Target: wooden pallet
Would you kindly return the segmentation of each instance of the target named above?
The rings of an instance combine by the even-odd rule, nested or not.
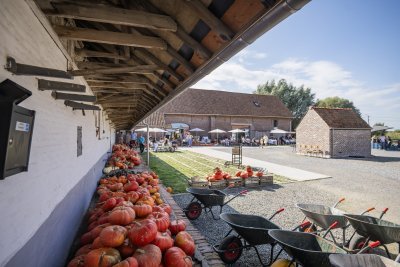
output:
[[[238,177],[234,177],[234,178],[227,179],[227,182],[228,186],[231,185],[233,185],[233,187],[239,187],[243,186],[243,182],[242,178]]]
[[[245,187],[258,187],[260,185],[260,181],[259,177],[248,177],[250,178],[243,179],[243,183]]]
[[[227,182],[224,178],[223,180],[213,181],[209,181],[209,188],[214,189],[223,189],[227,187]]]
[[[273,174],[271,173],[268,174],[263,176],[259,178],[260,182],[260,185],[268,185],[273,184]]]
[[[209,184],[208,181],[201,179],[197,176],[194,176],[187,180],[189,186],[195,188],[208,188]]]

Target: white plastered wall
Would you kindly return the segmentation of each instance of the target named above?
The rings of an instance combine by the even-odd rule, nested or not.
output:
[[[87,111],[84,117],[81,111],[73,111],[71,107],[66,107],[62,101],[52,99],[50,91],[38,91],[37,86],[37,77],[29,76],[15,76],[0,66],[0,82],[8,78],[32,92],[32,96],[25,100],[19,105],[36,111],[30,157],[29,171],[17,174],[0,181],[0,266],[4,266],[14,254],[34,235],[37,230],[49,216],[56,206],[102,156],[106,154],[110,147],[110,140],[114,140],[114,135],[110,136],[110,126],[106,120],[101,122],[101,136],[100,140],[96,135],[94,111]],[[67,69],[67,60],[52,38],[24,0],[0,0],[0,65],[5,66],[7,56],[12,56],[19,63],[63,70]],[[83,155],[77,158],[77,126],[82,126],[83,138]],[[77,78],[71,82],[84,84],[82,79]],[[40,77],[51,80],[60,80],[55,78]],[[85,92],[91,94],[90,89]]]

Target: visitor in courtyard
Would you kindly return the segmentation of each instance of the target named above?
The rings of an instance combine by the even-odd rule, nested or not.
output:
[[[192,147],[193,136],[189,133],[186,135],[186,139],[187,141],[188,147]]]
[[[269,145],[268,144],[269,139],[267,135],[265,135],[262,137],[264,145],[265,146]]]
[[[138,140],[140,151],[140,153],[143,153],[144,152],[145,144],[145,139],[141,134],[139,138],[138,139]]]
[[[379,138],[381,146],[382,151],[384,149],[386,149],[386,137],[383,133]]]
[[[137,146],[137,134],[136,132],[132,132],[131,135],[131,145],[133,146]]]
[[[123,134],[121,130],[119,133],[118,131],[117,138],[117,143],[119,144],[123,144]]]
[[[125,144],[129,146],[130,146],[131,136],[131,132],[129,131],[127,131],[125,137]]]

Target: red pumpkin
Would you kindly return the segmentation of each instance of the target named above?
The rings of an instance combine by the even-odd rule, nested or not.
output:
[[[134,209],[136,216],[142,218],[147,216],[152,213],[152,206],[149,205],[144,203],[139,203],[135,205],[134,205],[133,209]]]
[[[91,233],[92,232],[88,232],[84,234],[83,234],[80,239],[80,243],[81,245],[85,245],[93,242],[94,238]]]
[[[123,201],[119,203],[115,206],[119,207],[120,207],[120,206],[133,208],[133,206],[134,206],[132,202],[128,201]]]
[[[68,263],[67,267],[84,267],[85,265],[84,261],[85,257],[85,255],[80,255],[75,257]]]
[[[135,212],[132,208],[126,207],[117,207],[115,208],[114,208],[108,217],[108,221],[112,224],[121,225],[127,225],[131,223],[132,223],[135,218]]]
[[[195,244],[192,237],[191,236],[188,232],[184,231],[178,233],[175,239],[175,245],[183,250],[187,255],[192,256],[194,255],[195,249]]]
[[[242,172],[240,171],[238,171],[235,175],[236,177],[240,177]]]
[[[169,204],[165,204],[166,203],[159,205],[159,206],[163,208],[163,210],[169,214],[169,216],[172,212],[172,209],[170,205]]]
[[[174,242],[174,241],[165,231],[164,233],[158,232],[155,239],[152,243],[160,248],[161,252],[165,252],[165,251],[173,246]]]
[[[91,230],[91,234],[93,238],[94,239],[100,235],[101,231],[105,228],[109,226],[111,226],[111,224],[109,223],[104,223],[106,224],[102,224],[97,226],[93,229]]]
[[[130,229],[128,232],[128,237],[132,244],[135,245],[139,246],[143,246],[150,243],[156,238],[157,232],[157,226],[155,222],[151,220],[147,219],[140,222],[135,222],[130,225]]]
[[[85,245],[81,247],[76,251],[75,256],[76,257],[81,255],[85,255],[90,252],[93,248],[92,249],[92,244],[89,244]]]
[[[151,206],[154,206],[155,204],[155,203],[154,199],[150,196],[144,196],[140,198],[137,202],[137,204],[138,204],[142,203],[147,204]]]
[[[117,247],[117,248],[120,253],[123,259],[124,258],[128,257],[132,255],[133,255],[134,252],[136,248],[135,248],[129,240],[130,239],[126,238],[121,246]]]
[[[190,267],[193,265],[192,260],[190,257],[186,255],[184,251],[178,247],[171,247],[171,248],[167,250],[164,256],[164,261],[165,267]]]
[[[111,210],[117,205],[117,201],[116,198],[111,198],[107,199],[104,203],[102,207],[103,211],[107,211]]]
[[[113,184],[107,184],[107,188],[114,192],[119,191],[123,189],[123,184],[121,183],[117,183]]]
[[[92,244],[92,248],[95,249],[106,247],[101,243],[100,238],[101,237],[96,237],[98,238],[95,238]]]
[[[157,267],[161,264],[162,256],[161,250],[156,246],[152,244],[149,244],[136,250],[133,256],[134,257],[136,258],[139,265],[139,266],[148,267]]]
[[[145,180],[144,177],[140,176],[138,176],[137,178],[136,176],[136,181],[139,185],[143,184]]]
[[[246,179],[249,177],[247,172],[242,172],[240,176],[241,178]]]
[[[100,241],[104,246],[109,247],[117,247],[123,244],[124,241],[126,236],[127,232],[126,228],[123,227],[118,225],[111,225],[113,226],[108,226],[102,230],[99,236],[100,237]]]
[[[157,206],[153,206],[152,209],[153,212],[165,212],[163,208],[159,205]]]
[[[259,171],[256,173],[256,174],[257,177],[261,177],[265,174],[263,172]]]
[[[169,230],[170,230],[172,235],[177,235],[179,232],[184,231],[185,231],[186,227],[186,223],[182,220],[174,220],[170,222]]]
[[[86,255],[84,260],[85,262],[85,267],[111,267],[121,261],[121,258],[119,253],[118,250],[111,248],[101,248],[93,250]]]
[[[90,231],[99,225],[98,221],[99,220],[95,221],[89,224],[88,229],[86,230]]]
[[[112,192],[107,192],[100,194],[99,199],[100,202],[106,201],[108,199],[112,197]]]
[[[147,218],[152,219],[156,222],[157,226],[159,232],[165,232],[168,228],[170,224],[170,221],[168,213],[164,212],[154,212]]]
[[[124,191],[127,192],[134,191],[138,190],[139,186],[139,185],[136,181],[132,181],[130,182],[125,184],[123,188]]]
[[[131,203],[135,204],[139,198],[139,194],[138,193],[134,191],[129,191],[131,192],[126,193],[124,198],[125,198],[126,201],[130,201]]]
[[[124,260],[120,262],[113,266],[114,267],[138,267],[139,265],[136,259],[137,258],[131,257],[129,257]]]

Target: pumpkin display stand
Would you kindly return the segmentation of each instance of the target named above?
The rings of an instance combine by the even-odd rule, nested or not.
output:
[[[233,185],[235,187],[239,187],[244,186],[244,182],[243,182],[242,178],[238,177],[233,177],[235,178],[229,178],[231,179],[227,180],[228,186],[231,185]]]
[[[227,182],[224,178],[223,180],[209,181],[209,188],[212,189],[223,189],[227,187]]]
[[[259,177],[249,177],[247,178],[242,178],[242,180],[243,186],[248,187],[258,187],[260,185],[260,181]]]
[[[208,188],[209,184],[209,182],[208,181],[197,176],[194,176],[187,180],[189,187],[198,188]]]
[[[260,186],[269,185],[273,184],[273,175],[274,174],[270,173],[269,174],[261,176],[260,178],[259,176],[259,182]]]

